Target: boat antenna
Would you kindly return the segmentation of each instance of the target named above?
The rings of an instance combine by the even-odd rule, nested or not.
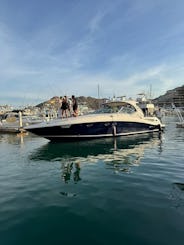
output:
[[[149,95],[151,101],[152,98],[152,84],[150,84],[150,94]]]

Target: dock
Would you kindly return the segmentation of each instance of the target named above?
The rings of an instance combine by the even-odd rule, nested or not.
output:
[[[25,132],[25,131],[22,127],[11,125],[0,125],[0,133],[18,133]]]
[[[0,133],[20,133],[25,132],[25,129],[23,127],[22,118],[22,114],[23,113],[19,112],[19,119],[20,120],[16,121],[16,118],[9,118],[9,120],[1,121],[0,122]]]

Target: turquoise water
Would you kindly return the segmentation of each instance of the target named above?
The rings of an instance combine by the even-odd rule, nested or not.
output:
[[[31,135],[22,136],[0,134],[0,184],[1,188],[0,195],[0,245],[25,244],[114,244],[133,244],[180,245],[184,243],[184,147],[184,129],[175,128],[175,118],[166,118],[166,129],[164,134],[147,136],[131,137],[106,140],[96,140],[74,143],[52,143],[42,138]]]

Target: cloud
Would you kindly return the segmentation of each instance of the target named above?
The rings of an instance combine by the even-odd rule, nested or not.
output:
[[[88,27],[90,31],[90,33],[93,33],[99,30],[100,29],[100,25],[103,19],[107,13],[105,12],[107,11],[102,10],[104,11],[98,11],[98,13],[94,16],[93,17],[90,21],[88,25]]]
[[[0,105],[3,98],[8,101],[20,98],[20,102],[27,99],[35,101],[39,98],[48,98],[55,95],[72,94],[97,97],[97,86],[100,85],[100,93],[102,97],[108,97],[114,94],[121,95],[134,96],[143,90],[147,90],[151,83],[156,97],[170,88],[181,85],[184,74],[183,53],[182,39],[183,27],[183,22],[176,16],[169,29],[172,18],[168,18],[169,12],[173,18],[178,6],[173,13],[168,5],[164,10],[157,7],[164,6],[161,2],[139,1],[125,1],[119,0],[114,2],[108,1],[95,1],[91,4],[85,3],[76,5],[72,3],[72,10],[69,5],[60,4],[62,15],[58,7],[57,11],[53,6],[53,13],[44,6],[44,18],[35,20],[35,14],[30,12],[27,17],[23,17],[25,13],[21,11],[21,17],[15,25],[12,21],[16,21],[15,16],[11,17],[10,13],[16,12],[16,5],[6,7],[11,10],[4,18],[0,17],[0,52],[1,56],[0,63]],[[27,12],[30,7],[25,4]],[[163,16],[167,18],[160,22]],[[20,20],[25,24],[20,26]],[[34,7],[30,1],[29,6]],[[65,11],[70,9],[69,13]]]
[[[150,68],[142,72],[138,73],[137,73],[133,75],[127,79],[126,80],[129,85],[132,85],[136,83],[140,83],[140,81],[148,80],[155,77],[159,76],[162,71],[163,71],[165,67],[164,65],[160,65],[160,66]]]

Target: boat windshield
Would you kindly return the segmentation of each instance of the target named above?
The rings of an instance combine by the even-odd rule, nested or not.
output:
[[[113,104],[107,103],[109,104],[105,104],[99,109],[94,112],[95,114],[106,113],[122,113],[131,114],[135,112],[137,110],[130,104],[125,104],[127,103],[122,104],[118,104],[112,103]]]

